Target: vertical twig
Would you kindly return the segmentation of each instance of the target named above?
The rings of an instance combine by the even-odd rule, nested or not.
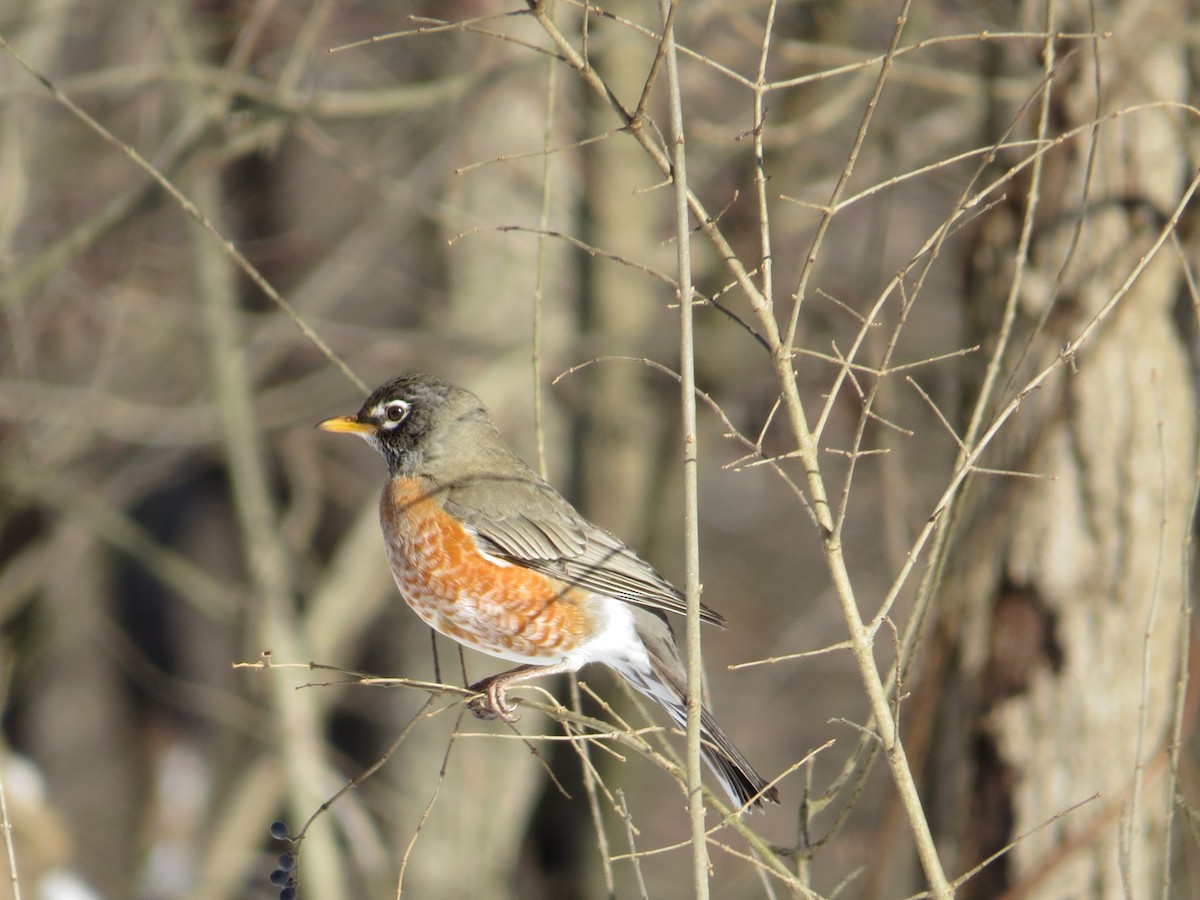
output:
[[[537,252],[532,318],[532,360],[534,423],[538,473],[544,479],[548,479],[548,468],[546,456],[542,375],[542,324],[543,300],[552,190],[551,174],[553,155],[551,151],[558,79],[557,75],[558,67],[556,60],[550,58],[546,63],[545,125],[543,132],[543,161],[539,228],[536,242]],[[545,14],[553,22],[556,5],[551,1]]]
[[[616,795],[626,830],[626,834],[629,847],[629,856],[634,872],[639,891],[638,895],[641,900],[649,900],[646,886],[642,871],[640,859],[636,845],[635,832],[623,790],[617,789]]]
[[[686,768],[691,831],[694,896],[700,900],[708,898],[708,862],[704,799],[702,790],[700,729],[702,690],[698,513],[698,451],[695,392],[695,369],[692,277],[690,251],[689,204],[682,102],[674,33],[677,0],[660,0],[660,9],[664,24],[662,45],[665,55],[670,113],[669,144],[675,213],[678,295],[680,312],[681,388],[684,481],[685,586],[687,602],[687,622],[686,633],[688,674]]]
[[[761,294],[768,305],[773,304],[773,265],[767,184],[768,178],[765,169],[765,141],[764,137],[766,110],[764,101],[767,90],[767,65],[778,0],[770,0],[767,12],[753,93],[753,116],[752,133],[755,170],[754,181],[759,219],[761,258]]]
[[[963,438],[964,449],[960,450],[960,458],[972,448],[983,424],[985,414],[991,406],[991,401],[1012,334],[1031,242],[1040,193],[1044,163],[1044,153],[1035,153],[1033,161],[1021,230],[1014,258],[1014,270],[994,351],[990,357],[969,424]],[[1051,101],[1052,74],[1055,60],[1055,39],[1051,4],[1046,5],[1046,37],[1043,43],[1044,73],[1042,100],[1038,124],[1037,145],[1039,149],[1044,146],[1048,132]]]
[[[606,898],[616,898],[615,883],[607,834],[604,828],[604,822],[597,789],[597,776],[590,754],[590,741],[573,742],[579,754],[583,781],[589,809],[596,834],[597,844],[606,891]],[[582,715],[582,703],[578,677],[572,676],[569,683],[571,709],[577,714]]]
[[[1167,451],[1164,435],[1164,423],[1161,391],[1156,380],[1151,382],[1151,390],[1158,414],[1156,423],[1159,455],[1159,531],[1153,581],[1143,635],[1141,677],[1142,681],[1138,707],[1138,719],[1135,741],[1132,779],[1124,844],[1128,849],[1126,854],[1122,854],[1119,864],[1127,895],[1134,896],[1133,881],[1138,843],[1136,838],[1141,816],[1142,795],[1145,785],[1145,746],[1147,738],[1152,669],[1152,642],[1158,618],[1158,609],[1162,592],[1162,578],[1166,552],[1167,532],[1171,499],[1168,494]]]

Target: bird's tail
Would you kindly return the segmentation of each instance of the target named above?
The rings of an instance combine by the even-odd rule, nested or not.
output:
[[[739,807],[761,807],[763,799],[778,803],[778,791],[759,775],[715,720],[707,708],[701,705],[701,755],[728,794]],[[626,670],[621,672],[635,688],[661,705],[680,729],[687,729],[686,686],[662,661],[651,654],[652,677]]]

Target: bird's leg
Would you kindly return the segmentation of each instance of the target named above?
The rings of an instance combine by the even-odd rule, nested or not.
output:
[[[478,695],[468,700],[468,706],[475,716],[482,719],[493,719],[498,718],[509,723],[517,721],[519,717],[512,712],[516,705],[506,702],[506,691],[515,684],[549,675],[573,671],[578,667],[564,662],[545,666],[531,665],[523,665],[503,673],[490,676],[471,685],[469,689]]]

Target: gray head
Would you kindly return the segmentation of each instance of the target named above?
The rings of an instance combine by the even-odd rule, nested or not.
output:
[[[455,459],[472,453],[476,445],[489,445],[500,439],[482,402],[473,393],[435,376],[418,372],[399,376],[376,388],[355,414],[325,420],[317,425],[324,430],[355,434],[363,438],[384,458],[390,474],[412,476],[419,472],[435,475],[438,468],[447,464],[452,468]]]

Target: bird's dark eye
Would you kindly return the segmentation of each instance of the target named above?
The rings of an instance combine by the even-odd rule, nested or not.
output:
[[[384,416],[387,421],[394,423],[398,423],[404,420],[408,415],[410,408],[409,404],[403,401],[397,400],[386,404],[384,408]]]

